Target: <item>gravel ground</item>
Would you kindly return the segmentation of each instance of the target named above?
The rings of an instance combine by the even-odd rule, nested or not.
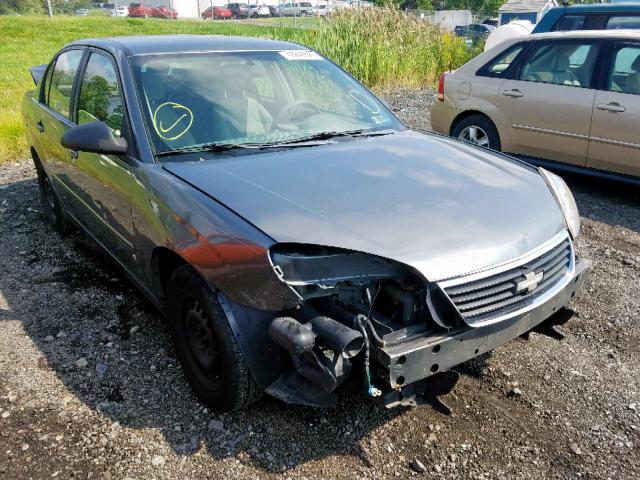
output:
[[[455,414],[445,417],[426,407],[385,411],[352,394],[345,393],[336,409],[325,411],[286,406],[267,397],[247,411],[224,415],[211,412],[194,398],[176,361],[165,322],[99,251],[77,233],[61,238],[42,221],[34,170],[28,161],[0,166],[0,250],[5,254],[0,264],[0,478],[137,478],[355,478],[424,477],[445,478],[640,478],[640,195],[636,188],[575,177],[568,178],[583,215],[583,233],[578,243],[578,253],[595,261],[593,271],[581,297],[573,303],[578,314],[564,328],[568,336],[562,343],[534,333],[528,341],[518,339],[496,350],[483,366],[466,365],[460,383],[447,399]],[[427,129],[433,92],[387,91],[381,92],[407,124]]]

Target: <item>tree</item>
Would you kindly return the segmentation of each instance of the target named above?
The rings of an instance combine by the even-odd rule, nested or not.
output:
[[[40,14],[45,12],[43,2],[42,0],[2,0],[0,3],[0,14],[10,14],[14,13],[25,14]]]
[[[417,0],[416,4],[416,8],[420,10],[432,11],[433,9],[433,4],[432,0]]]
[[[85,8],[89,8],[91,5],[91,0],[51,0],[51,3],[54,14],[73,14],[76,10]]]
[[[489,17],[498,17],[498,9],[506,2],[503,0],[484,0],[482,8],[482,13]]]

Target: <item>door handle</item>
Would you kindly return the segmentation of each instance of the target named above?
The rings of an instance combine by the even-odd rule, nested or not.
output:
[[[69,150],[69,155],[71,159],[72,160],[76,160],[78,157],[78,152],[74,150]]]
[[[37,130],[41,133],[43,133],[45,129],[43,124],[42,121],[38,121],[36,124],[36,126]]]
[[[612,113],[618,113],[623,112],[627,109],[625,107],[616,102],[610,102],[612,103],[604,104],[597,104],[597,109],[608,111]]]
[[[524,95],[520,90],[516,89],[511,89],[513,90],[506,90],[502,91],[502,95],[515,98],[523,97]]]

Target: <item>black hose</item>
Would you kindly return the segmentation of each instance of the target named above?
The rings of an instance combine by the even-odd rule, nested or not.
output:
[[[371,340],[372,338],[374,344],[379,347],[385,347],[386,343],[377,333],[372,324],[369,318],[361,314],[356,316],[356,320],[359,326],[362,321],[366,322],[365,325],[368,326],[371,336]]]

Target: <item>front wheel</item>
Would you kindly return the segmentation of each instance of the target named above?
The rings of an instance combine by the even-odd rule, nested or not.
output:
[[[500,151],[501,147],[499,134],[494,124],[485,115],[472,115],[460,121],[453,130],[451,136],[459,140],[489,149]]]
[[[191,386],[201,400],[219,410],[227,411],[248,406],[260,397],[261,393],[254,381],[243,354],[230,327],[225,313],[218,301],[216,295],[192,267],[187,265],[177,268],[169,280],[167,288],[167,300],[170,328],[176,352]]]

